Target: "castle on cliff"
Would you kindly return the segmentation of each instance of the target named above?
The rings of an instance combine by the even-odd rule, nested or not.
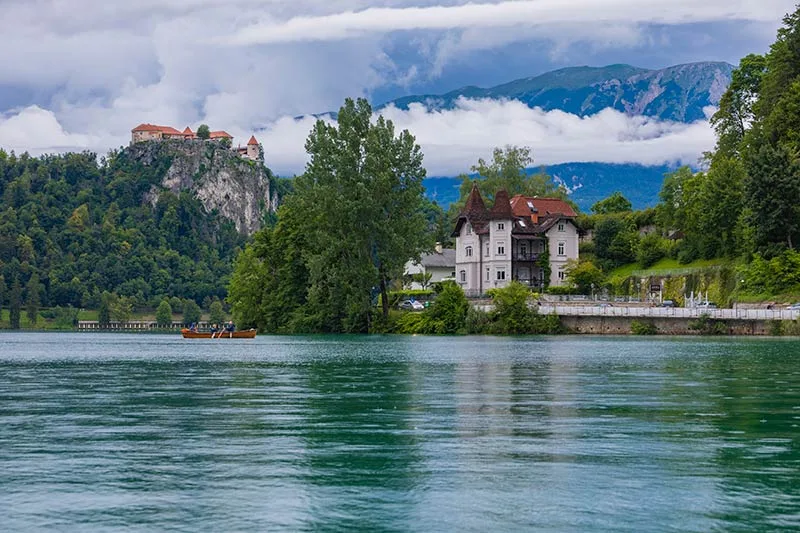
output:
[[[131,144],[153,140],[187,140],[198,139],[197,133],[193,131],[187,126],[182,132],[170,126],[162,126],[145,123],[139,125],[131,130]],[[233,148],[233,136],[223,130],[211,131],[209,135],[209,140],[228,143],[229,142],[233,150],[243,157],[255,161],[259,159],[260,149],[258,141],[252,136],[245,147],[240,146]]]

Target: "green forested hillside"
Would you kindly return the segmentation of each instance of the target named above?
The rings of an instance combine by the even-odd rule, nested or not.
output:
[[[164,296],[175,296],[208,304],[213,298],[224,297],[234,255],[246,239],[235,230],[233,223],[214,213],[207,213],[198,199],[188,192],[171,193],[159,187],[171,162],[168,157],[145,165],[131,158],[128,150],[114,151],[99,161],[95,153],[74,153],[33,158],[25,154],[19,156],[0,150],[0,302],[7,307],[14,298],[47,306],[98,307],[104,290],[115,294],[134,307],[155,307]],[[153,202],[144,201],[154,186],[159,193]]]

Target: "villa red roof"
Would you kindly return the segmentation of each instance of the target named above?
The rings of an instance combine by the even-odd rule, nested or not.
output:
[[[561,199],[555,198],[526,197],[522,195],[517,195],[512,198],[510,202],[513,214],[518,217],[529,217],[532,211],[530,205],[534,207],[539,216],[543,217],[555,215],[561,215],[567,217],[575,217],[578,215],[571,206]]]

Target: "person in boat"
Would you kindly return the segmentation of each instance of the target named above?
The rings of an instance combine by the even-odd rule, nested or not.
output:
[[[194,322],[190,324],[189,330],[194,333],[197,333],[198,331],[198,327],[196,322]]]
[[[225,332],[231,333],[235,331],[235,327],[232,321],[229,321],[229,322],[225,324],[224,329]]]

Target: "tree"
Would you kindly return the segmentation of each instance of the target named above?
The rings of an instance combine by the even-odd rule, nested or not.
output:
[[[220,324],[224,323],[226,319],[222,304],[220,300],[215,300],[211,305],[209,311],[209,319],[210,323],[215,324]]]
[[[224,148],[229,149],[232,147],[232,142],[231,138],[227,137],[223,137],[219,139],[220,146]]]
[[[113,299],[112,295],[108,292],[104,291],[101,296],[100,301],[98,312],[98,320],[100,328],[107,328],[111,321],[110,308],[111,310],[111,303]]]
[[[129,298],[125,297],[116,297],[112,299],[110,307],[110,316],[116,321],[120,323],[125,323],[129,321],[132,315],[133,310],[133,306]]]
[[[0,275],[0,321],[2,318],[2,312],[5,301],[5,294],[7,288],[5,283],[5,279],[3,275]]]
[[[197,137],[198,138],[202,140],[208,140],[210,137],[210,131],[209,126],[205,124],[201,124],[198,128],[196,133]]]
[[[194,300],[190,299],[186,299],[183,303],[183,323],[186,324],[198,323],[201,318],[201,310],[198,304]]]
[[[168,300],[162,300],[157,309],[155,318],[157,323],[158,327],[167,327],[171,326],[172,322],[172,308]]]
[[[309,272],[308,315],[313,317],[311,327],[323,331],[368,331],[370,306],[379,292],[382,296],[384,318],[389,313],[388,280],[401,276],[404,263],[432,246],[424,213],[422,152],[408,130],[396,135],[393,123],[380,116],[371,124],[372,110],[366,99],[347,99],[338,114],[338,125],[331,125],[319,119],[305,143],[310,157],[305,174],[296,180],[296,193],[307,214],[309,252],[306,258]]]
[[[565,270],[567,277],[567,281],[578,290],[581,294],[589,294],[595,289],[599,289],[605,281],[605,277],[602,271],[591,261],[580,261],[570,260]]]
[[[717,134],[716,154],[728,157],[739,155],[747,131],[755,118],[753,107],[757,100],[760,86],[766,67],[766,60],[764,56],[750,54],[741,60],[738,68],[733,71],[731,83],[726,91],[720,99],[719,108],[710,121]]]
[[[597,202],[593,205],[591,207],[592,212],[596,214],[605,214],[629,212],[632,211],[632,203],[624,197],[619,191],[606,198]]]
[[[596,257],[601,260],[604,268],[612,268],[635,261],[638,238],[636,231],[620,218],[614,217],[606,217],[597,224],[594,232],[595,253]]]
[[[21,308],[22,302],[22,291],[18,275],[14,276],[9,296],[9,313],[10,329],[20,329]]]
[[[664,240],[657,233],[651,233],[646,235],[640,240],[639,247],[637,254],[637,260],[643,268],[648,268],[664,257],[665,253]]]
[[[33,272],[26,287],[26,315],[31,325],[37,325],[40,302],[41,285],[39,282],[39,275]]]
[[[493,202],[494,194],[501,189],[505,189],[510,196],[521,194],[528,196],[556,197],[569,201],[567,191],[555,183],[542,167],[539,173],[529,174],[526,170],[533,164],[533,160],[530,148],[507,145],[503,148],[494,148],[491,163],[479,158],[477,165],[471,166],[471,171],[478,174],[481,179],[475,180],[483,198]],[[451,212],[461,210],[473,186],[473,178],[466,174],[459,176],[462,180],[459,201],[451,205]]]

